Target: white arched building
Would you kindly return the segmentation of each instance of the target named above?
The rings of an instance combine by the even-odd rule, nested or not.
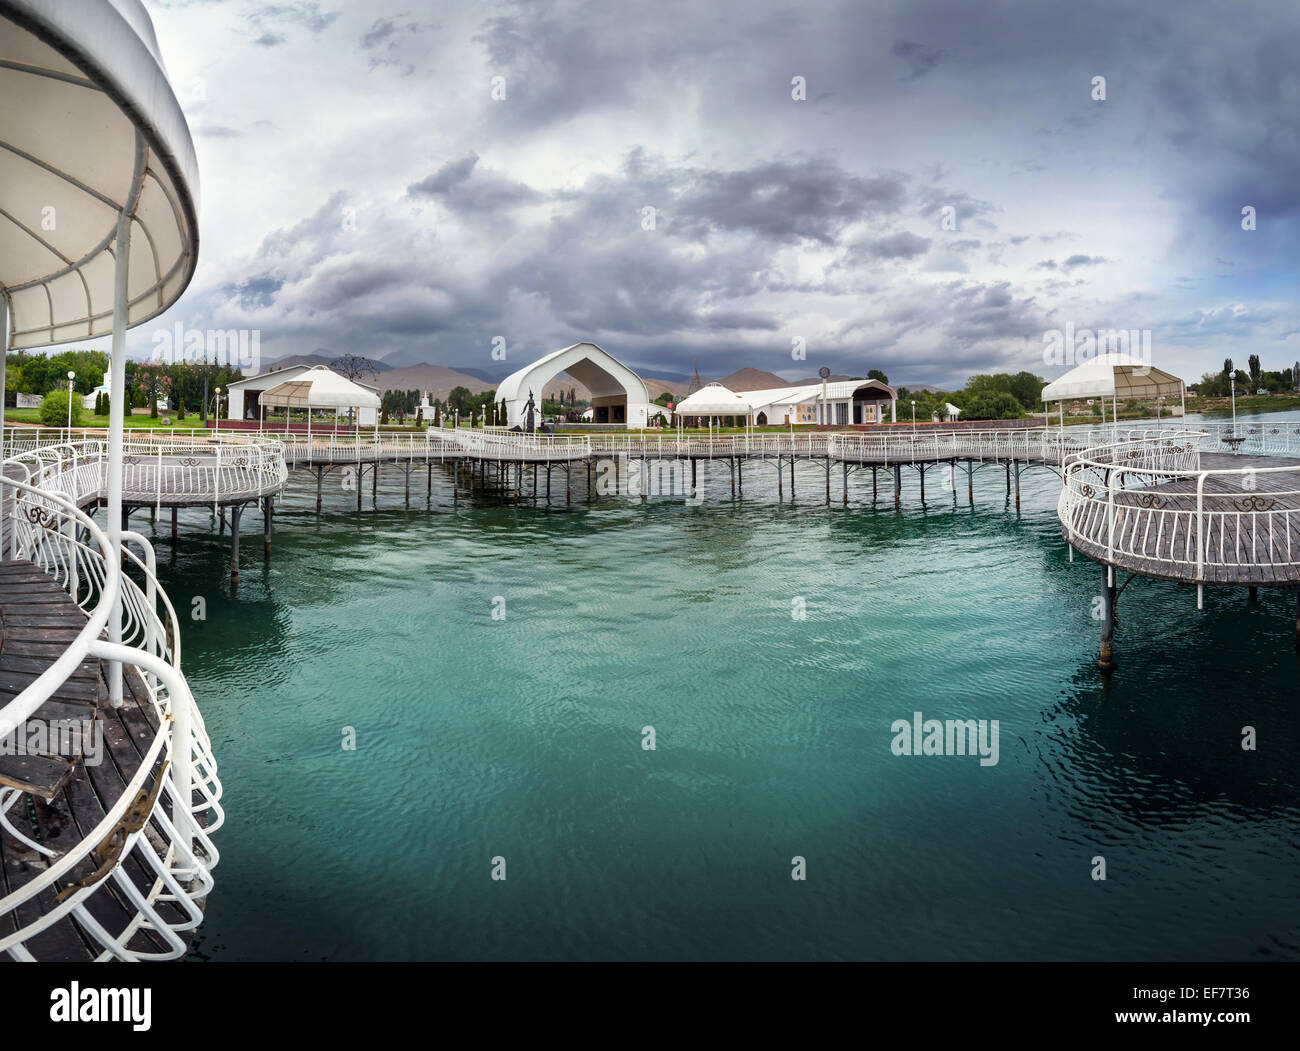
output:
[[[620,425],[635,429],[646,428],[652,406],[644,382],[629,368],[592,342],[580,342],[542,357],[506,377],[497,388],[496,399],[506,403],[507,427],[523,426],[527,401],[531,391],[536,409],[535,424],[541,422],[542,391],[543,385],[561,373],[567,373],[590,391],[594,423]]]

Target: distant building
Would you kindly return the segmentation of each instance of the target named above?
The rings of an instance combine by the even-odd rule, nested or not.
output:
[[[773,389],[742,392],[754,409],[756,425],[827,425],[844,426],[882,423],[888,410],[889,422],[896,422],[897,391],[880,381],[872,379],[829,382],[824,386],[825,402],[823,407],[823,385],[819,383]]]
[[[688,397],[701,389],[704,385],[698,370],[698,363],[695,363],[693,374],[689,383],[686,395]]]

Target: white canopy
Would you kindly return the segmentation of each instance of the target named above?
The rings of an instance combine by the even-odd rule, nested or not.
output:
[[[182,111],[168,80],[151,22],[139,0],[0,0],[0,306],[7,294],[9,347],[20,350],[107,335],[113,330],[115,279],[114,249],[119,213],[129,215],[132,243],[126,285],[126,326],[139,325],[164,311],[182,294],[194,273],[197,257],[198,174],[195,151]]]
[[[1127,353],[1111,352],[1090,359],[1044,387],[1041,397],[1045,403],[1083,398],[1144,398],[1181,395],[1184,381]]]
[[[749,416],[752,412],[752,405],[746,397],[730,390],[721,384],[713,383],[702,388],[676,404],[673,411],[681,416]]]
[[[379,408],[382,400],[375,392],[344,377],[326,366],[318,365],[303,373],[266,390],[259,396],[259,404],[264,406],[314,409],[339,408]]]

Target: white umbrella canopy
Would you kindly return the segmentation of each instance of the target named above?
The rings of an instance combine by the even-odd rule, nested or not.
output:
[[[716,383],[702,388],[676,404],[673,411],[680,416],[749,416],[752,412],[752,405],[744,396]]]
[[[1041,396],[1043,402],[1051,402],[1087,398],[1144,398],[1180,395],[1183,389],[1183,380],[1129,354],[1112,352],[1097,356],[1079,365],[1043,388]]]
[[[266,406],[277,407],[319,409],[336,408],[380,408],[381,400],[375,392],[344,377],[326,366],[316,366],[308,371],[268,389],[259,396],[259,403]]]
[[[167,309],[183,292],[195,271],[198,243],[198,181],[196,156],[184,115],[168,81],[151,22],[139,0],[0,0],[0,292],[8,301],[8,346],[20,350],[107,335],[113,330],[116,233],[119,213],[129,215],[135,250],[130,255],[126,286],[126,326],[138,325]]]

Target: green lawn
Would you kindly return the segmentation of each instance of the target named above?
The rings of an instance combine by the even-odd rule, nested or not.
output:
[[[151,429],[163,427],[174,427],[180,429],[201,428],[201,418],[196,414],[191,414],[182,420],[176,420],[174,414],[170,417],[173,422],[169,425],[165,425],[161,422],[164,417],[153,418],[145,414],[131,414],[124,419],[124,426],[129,429]],[[39,408],[5,409],[4,418],[7,423],[19,423],[42,426]],[[83,410],[78,427],[107,429],[109,425],[109,416],[97,416]]]

